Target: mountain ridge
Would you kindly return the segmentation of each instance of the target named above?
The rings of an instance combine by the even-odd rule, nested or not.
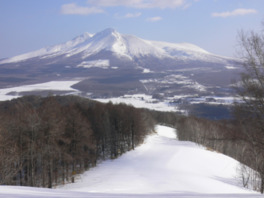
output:
[[[95,34],[91,34],[87,32],[71,40],[64,43],[47,47],[42,48],[38,50],[22,54],[2,60],[1,59],[0,64],[15,63],[21,61],[25,61],[30,59],[39,57],[40,58],[45,59],[58,56],[62,56],[66,58],[82,53],[82,59],[88,58],[90,56],[103,50],[109,51],[119,56],[126,57],[131,60],[135,57],[150,56],[155,56],[159,58],[180,58],[184,60],[189,59],[202,58],[208,59],[209,56],[213,57],[217,57],[223,59],[227,58],[212,54],[201,48],[195,45],[188,43],[172,43],[160,41],[153,41],[142,39],[132,35],[121,34],[112,28],[108,28],[104,30]],[[226,59],[232,59],[231,57]]]
[[[162,100],[168,98],[174,98],[175,95],[196,95],[209,96],[218,95],[229,96],[232,92],[231,88],[232,80],[237,79],[241,72],[242,64],[237,60],[233,58],[224,57],[213,54],[195,45],[188,43],[180,43],[182,44],[146,40],[132,35],[122,34],[111,28],[109,28],[95,34],[85,33],[71,40],[61,44],[48,47],[0,61],[0,87],[4,88],[32,84],[37,84],[52,81],[60,81],[81,79],[81,82],[73,86],[85,96],[106,98],[122,96],[126,94],[145,94],[154,96]]]

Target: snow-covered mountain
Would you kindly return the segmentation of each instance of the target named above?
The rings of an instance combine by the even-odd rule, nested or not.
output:
[[[86,33],[62,44],[56,45],[6,59],[0,60],[0,88],[3,88],[28,84],[41,83],[49,81],[68,80],[75,80],[82,81],[73,87],[79,90],[85,95],[89,94],[92,97],[104,97],[121,96],[127,94],[148,94],[159,98],[173,97],[180,94],[197,94],[205,96],[212,95],[226,95],[226,90],[230,89],[231,80],[236,79],[241,70],[239,61],[232,58],[222,57],[208,52],[200,47],[187,43],[180,43],[182,44],[145,40],[132,35],[121,34],[115,30],[110,28],[94,34]]]
[[[83,43],[91,38],[93,35],[88,33],[84,33],[84,34],[73,39],[65,43],[48,47],[42,48],[38,50],[31,52],[23,54],[6,59],[0,61],[0,64],[7,63],[11,63],[15,62],[24,61],[31,58],[38,57],[45,57],[45,56],[53,54],[54,56],[57,55],[62,54],[67,51],[70,50],[75,47],[78,47],[79,44]]]
[[[84,33],[84,34],[73,39],[65,43],[49,47],[43,48],[39,50],[20,55],[0,61],[0,64],[8,63],[12,63],[21,61],[25,61],[29,59],[38,57],[41,59],[46,59],[61,56],[68,58],[81,53],[81,59],[85,59],[89,57],[102,51],[108,51],[113,53],[114,55],[128,58],[132,60],[135,58],[147,56],[153,56],[159,58],[173,58],[186,60],[190,59],[193,60],[202,59],[200,60],[217,61],[224,60],[224,58],[219,56],[213,55],[197,46],[191,44],[185,43],[179,44],[163,42],[151,41],[146,40],[139,38],[135,36],[122,34],[113,29],[110,28],[103,31],[93,35],[88,33]]]

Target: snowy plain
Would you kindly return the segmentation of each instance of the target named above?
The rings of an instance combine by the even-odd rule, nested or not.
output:
[[[70,95],[71,94],[77,94],[80,92],[77,90],[70,87],[77,83],[81,81],[79,80],[72,80],[70,81],[52,81],[43,83],[26,85],[16,87],[6,88],[0,89],[0,101],[4,101],[9,100],[16,98],[22,97],[21,93],[23,92],[40,91],[68,91]]]
[[[100,102],[105,103],[111,102],[114,104],[118,104],[123,103],[129,105],[131,105],[137,108],[145,108],[154,110],[159,111],[178,111],[177,107],[175,106],[169,105],[169,103],[164,101],[165,102],[158,101],[155,99],[153,99],[151,95],[141,94],[136,94],[132,95],[125,95],[120,97],[108,98],[100,98],[94,99]]]
[[[195,198],[256,198],[264,196],[249,190],[242,187],[238,177],[237,168],[238,162],[231,158],[221,154],[207,150],[203,147],[190,142],[177,141],[174,129],[163,126],[156,126],[156,133],[148,136],[143,144],[134,150],[122,155],[118,159],[105,161],[101,163],[96,167],[91,169],[80,176],[76,183],[57,187],[57,189],[49,189],[22,187],[0,186],[0,197],[27,198],[39,198],[43,197],[52,198],[66,197],[67,198],[74,197],[115,198],[170,198],[174,197]]]

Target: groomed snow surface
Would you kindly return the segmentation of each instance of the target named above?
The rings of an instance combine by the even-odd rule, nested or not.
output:
[[[248,190],[241,187],[236,170],[238,162],[233,159],[218,153],[209,151],[202,147],[190,142],[182,142],[177,140],[175,131],[171,128],[163,126],[156,126],[157,134],[153,134],[146,138],[144,144],[114,160],[108,160],[101,163],[96,167],[84,173],[76,183],[62,186],[57,189],[30,188],[20,187],[0,186],[0,197],[27,198],[54,197],[64,197],[68,198],[77,197],[89,197],[102,198],[106,197],[115,198],[175,198],[179,197],[190,198],[217,198],[221,197],[228,198],[250,198],[263,197],[259,194]]]

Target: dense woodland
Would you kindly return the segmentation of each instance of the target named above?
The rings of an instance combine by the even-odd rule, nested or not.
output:
[[[146,112],[123,104],[117,105],[109,104],[103,104],[86,99],[74,96],[52,96],[44,98],[36,96],[28,96],[17,99],[0,103],[0,184],[12,185],[35,186],[47,187],[51,188],[55,185],[67,182],[74,182],[75,175],[89,169],[90,167],[95,166],[98,160],[112,159],[131,149],[143,142],[145,136],[153,131],[154,124]]]
[[[245,164],[258,172],[253,171],[245,166],[241,165],[240,176],[244,186],[253,188],[261,192],[263,183],[261,177],[264,158],[263,153],[258,151],[249,141],[245,131],[250,130],[247,123],[241,123],[241,119],[233,120],[210,120],[202,118],[184,116],[171,112],[160,112],[135,108],[124,104],[114,105],[110,103],[104,104],[76,96],[52,96],[43,98],[38,96],[28,96],[0,103],[0,184],[46,187],[51,188],[56,185],[70,182],[74,182],[76,175],[96,165],[99,160],[114,159],[141,144],[146,136],[154,131],[155,124],[162,124],[176,128],[179,140],[192,141],[205,146],[210,150],[217,151],[232,157]]]

